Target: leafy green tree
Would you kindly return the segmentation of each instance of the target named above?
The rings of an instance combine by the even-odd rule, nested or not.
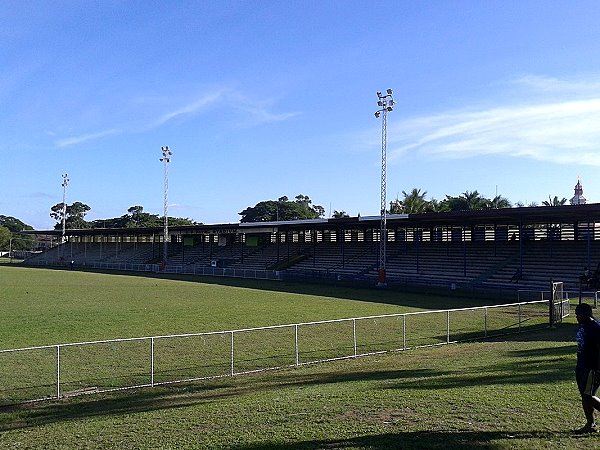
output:
[[[419,188],[414,188],[408,193],[402,190],[403,200],[397,199],[390,202],[390,207],[389,212],[392,214],[415,214],[427,212],[430,206],[428,201],[424,198],[428,191],[423,191]]]
[[[461,195],[465,200],[465,202],[469,210],[477,210],[486,208],[488,202],[486,198],[485,198],[476,190],[474,191],[466,191]]]
[[[176,226],[196,225],[200,224],[188,218],[172,217],[169,216],[168,221],[169,221],[169,225]]]
[[[313,205],[311,199],[307,196],[301,194],[296,196],[294,201],[290,201],[286,196],[280,197],[277,201],[271,200],[262,201],[258,203],[253,207],[248,207],[239,213],[242,223],[271,221],[284,220],[298,220],[315,219],[321,217],[325,214],[325,209],[319,205]]]
[[[164,221],[163,217],[155,214],[144,212],[143,206],[136,205],[130,207],[125,215],[118,217],[106,219],[98,219],[87,223],[92,228],[146,228],[159,227],[163,225]],[[194,225],[198,223],[188,218],[173,217],[169,217],[169,224],[174,226],[187,225]]]
[[[443,205],[442,206],[443,210],[451,211],[474,210],[486,209],[489,201],[483,197],[476,191],[466,191],[457,197],[446,195],[446,199],[442,201]]]
[[[7,228],[3,226],[0,226],[0,249],[5,251],[9,250],[10,244],[10,240],[12,236],[11,231]]]
[[[134,226],[138,227],[142,225],[145,220],[144,216],[149,214],[143,212],[143,206],[136,205],[130,207],[127,211],[130,219],[128,225],[129,226]]]
[[[397,198],[397,199],[390,201],[389,212],[391,214],[401,214],[403,210],[403,205],[401,200]]]
[[[494,209],[510,208],[512,205],[510,201],[504,197],[500,195],[496,195],[493,199],[488,200],[487,208]]]
[[[446,211],[444,203],[439,201],[434,198],[431,198],[428,203],[426,212],[444,212]]]
[[[428,203],[425,199],[426,191],[421,192],[421,189],[413,188],[409,193],[402,191],[404,198],[402,202],[403,204],[403,212],[410,214],[417,214],[426,212]]]
[[[30,235],[18,234],[22,231],[33,230],[33,227],[12,216],[8,216],[0,215],[0,227],[4,227],[9,230],[13,238],[13,249],[18,250],[32,250],[34,245],[34,237]]]
[[[544,206],[564,206],[568,200],[565,198],[560,199],[556,196],[555,195],[553,199],[549,194],[547,201],[543,201],[542,204]]]
[[[50,216],[57,221],[54,229],[61,229],[62,227],[63,213],[66,212],[65,227],[69,229],[77,229],[88,228],[89,224],[85,221],[84,217],[91,209],[89,206],[81,202],[75,202],[71,205],[67,205],[65,210],[63,202],[61,202],[51,207],[51,211]]]
[[[12,216],[8,216],[0,215],[0,226],[4,226],[14,233],[27,230],[33,230],[32,226],[26,224],[20,220]]]

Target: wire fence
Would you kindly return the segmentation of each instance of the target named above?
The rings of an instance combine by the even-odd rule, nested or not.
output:
[[[549,302],[540,300],[492,306],[383,315],[213,332],[94,341],[0,350],[0,406],[98,392],[104,392],[210,379],[384,353],[493,337],[548,326]]]

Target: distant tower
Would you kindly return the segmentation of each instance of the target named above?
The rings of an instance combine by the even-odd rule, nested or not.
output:
[[[574,188],[574,195],[570,200],[570,204],[573,205],[579,205],[586,204],[586,199],[583,195],[583,188],[579,180],[578,179],[577,183]]]

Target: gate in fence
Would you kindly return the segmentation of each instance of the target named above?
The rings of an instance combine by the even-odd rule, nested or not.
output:
[[[94,341],[4,350],[0,350],[0,406],[47,399],[58,398],[93,392],[104,392],[202,380],[375,354],[473,340],[548,326],[548,300],[491,306],[361,317],[215,332]]]

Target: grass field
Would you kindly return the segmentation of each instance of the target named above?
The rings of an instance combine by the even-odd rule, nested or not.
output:
[[[575,326],[572,321],[553,330],[544,329],[497,340],[422,349],[177,386],[92,395],[0,409],[0,448],[168,448],[291,449],[346,448],[367,449],[420,448],[493,449],[512,448],[593,448],[600,445],[600,437],[573,435],[582,420],[577,392],[573,379]],[[9,267],[0,265],[1,314],[0,319],[0,348],[123,337],[205,331],[410,311],[421,308],[437,309],[478,304],[476,300],[403,294],[391,291],[222,280],[184,280]]]
[[[460,306],[475,306],[490,302],[440,296],[426,296],[426,303],[422,294],[403,294],[393,291],[299,284],[268,281],[209,278],[195,278],[191,276],[156,277],[131,274],[102,274],[87,272],[30,268],[0,264],[0,292],[2,304],[0,319],[0,349],[104,339],[214,331],[382,314],[398,313],[427,309],[445,309]]]

